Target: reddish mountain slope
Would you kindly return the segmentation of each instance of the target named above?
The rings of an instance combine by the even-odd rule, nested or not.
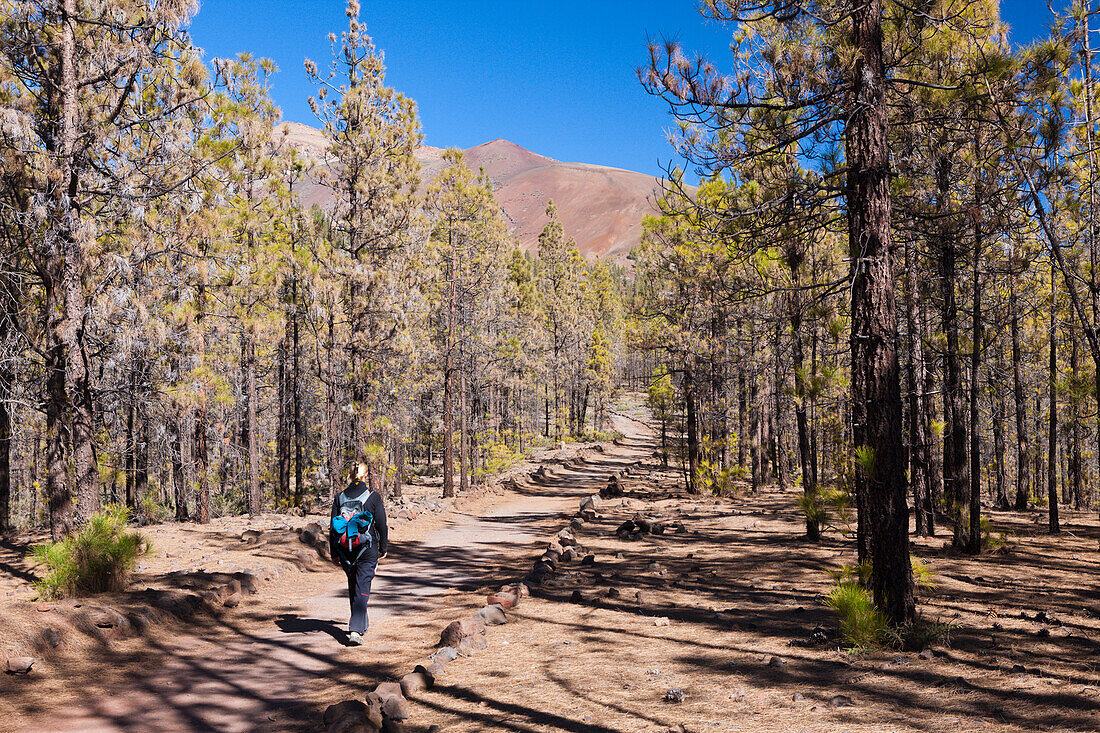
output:
[[[464,150],[468,166],[475,170],[482,168],[491,179],[496,197],[512,226],[518,241],[523,249],[534,249],[539,233],[546,222],[545,209],[550,199],[556,203],[566,234],[575,238],[580,252],[587,257],[623,259],[640,240],[642,217],[653,212],[650,201],[658,183],[654,177],[620,169],[577,163],[563,163],[527,150],[513,143],[499,139]],[[296,123],[284,123],[283,127],[289,143],[316,160],[324,160],[324,138],[318,130]],[[422,176],[426,180],[434,177],[442,167],[442,149],[425,146],[417,154],[423,166]],[[313,181],[302,181],[298,191],[307,205],[317,204],[324,208],[331,197],[329,190]]]

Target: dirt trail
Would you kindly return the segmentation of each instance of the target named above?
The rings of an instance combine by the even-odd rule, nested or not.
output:
[[[363,648],[344,648],[347,613],[346,587],[338,571],[303,575],[294,595],[279,603],[268,599],[217,620],[200,635],[185,633],[163,640],[150,639],[145,651],[124,656],[104,653],[103,662],[122,675],[122,683],[73,691],[73,701],[59,709],[42,711],[52,731],[235,731],[308,729],[316,725],[319,707],[331,694],[325,686],[354,688],[357,684],[395,674],[407,655],[438,640],[439,622],[430,615],[449,590],[474,590],[493,579],[517,573],[540,546],[547,527],[558,525],[564,512],[574,510],[578,498],[597,489],[612,471],[638,459],[647,448],[641,441],[630,446],[618,446],[588,463],[556,466],[547,481],[525,485],[482,516],[457,515],[419,541],[403,542],[396,536],[390,557],[381,564],[371,598],[371,635]],[[637,436],[641,426],[622,419],[618,429]],[[42,730],[41,720],[23,730]]]

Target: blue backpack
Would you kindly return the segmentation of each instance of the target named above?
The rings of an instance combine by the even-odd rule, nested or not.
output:
[[[336,536],[338,546],[348,562],[355,563],[365,550],[374,544],[373,534],[374,520],[372,513],[365,509],[365,500],[371,495],[369,490],[355,499],[348,498],[346,491],[340,493],[337,498],[337,514],[331,519],[332,529]]]

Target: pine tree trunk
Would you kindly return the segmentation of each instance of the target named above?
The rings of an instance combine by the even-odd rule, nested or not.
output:
[[[801,306],[791,296],[790,315],[792,338],[792,366],[795,383],[795,412],[801,474],[804,494],[812,505],[816,501],[817,486],[814,482],[806,403],[808,398],[804,366],[804,357],[801,328]],[[806,535],[809,540],[815,542],[820,540],[820,525],[816,519],[807,514],[806,521]]]
[[[463,493],[468,492],[470,485],[470,437],[466,375],[464,370],[460,369],[459,399],[460,413],[459,427],[460,431],[459,440],[460,485],[459,490]]]
[[[1057,390],[1057,323],[1056,318],[1057,304],[1054,269],[1052,263],[1051,274],[1051,293],[1049,339],[1048,390],[1049,411],[1048,416],[1048,459],[1047,474],[1049,533],[1054,534],[1060,533],[1058,498],[1058,476],[1057,441],[1058,419]]]
[[[1027,406],[1022,377],[1022,358],[1020,342],[1019,313],[1018,301],[1014,283],[1014,278],[1010,276],[1010,322],[1013,371],[1013,393],[1016,423],[1017,453],[1016,489],[1014,507],[1016,511],[1022,512],[1027,510],[1031,491],[1029,476],[1030,467],[1030,454],[1028,440]]]
[[[851,76],[853,105],[845,131],[850,251],[854,266],[852,287],[851,326],[853,435],[856,445],[869,450],[870,462],[859,477],[858,510],[867,517],[868,541],[861,548],[860,560],[870,560],[872,569],[870,583],[874,601],[894,624],[905,624],[915,617],[915,607],[908,541],[907,488],[905,474],[896,315],[891,249],[890,152],[888,134],[887,84],[882,47],[882,0],[870,0],[852,10],[852,40],[857,51]]]
[[[279,341],[276,354],[278,419],[276,434],[276,494],[277,502],[288,502],[290,495],[291,469],[292,458],[291,451],[291,425],[290,370],[288,364],[288,338],[285,337]],[[289,320],[286,328],[289,330]]]
[[[692,366],[685,368],[683,384],[686,416],[688,475],[687,492],[693,494],[698,492],[700,454],[699,433],[697,415],[695,389]]]
[[[247,498],[248,514],[256,517],[261,511],[261,495],[259,479],[259,439],[256,420],[257,412],[256,355],[255,344],[256,334],[253,326],[249,326],[242,336],[244,340],[244,383],[246,404],[245,409],[245,418],[244,441],[248,457]]]
[[[294,454],[294,505],[301,508],[304,492],[304,467],[305,437],[302,410],[302,385],[301,352],[297,285],[297,276],[292,281],[292,325],[291,338],[292,374],[293,388],[292,392],[293,408]]]
[[[983,234],[981,224],[980,180],[975,185],[978,192],[978,212],[975,216],[975,234],[972,265],[972,324],[969,407],[970,422],[969,429],[970,444],[969,533],[967,549],[970,555],[980,554],[982,541],[980,524],[981,514],[980,499],[981,495],[980,442],[979,427],[980,423],[979,404],[980,379],[979,374],[982,343],[982,298],[980,264]],[[975,143],[975,154],[979,152]]]
[[[1077,389],[1079,382],[1078,359],[1078,341],[1075,329],[1071,330],[1070,337],[1071,352],[1070,356],[1071,374],[1071,417],[1070,448],[1070,481],[1073,506],[1077,509],[1081,509],[1084,501],[1083,490],[1081,439],[1079,400]]]
[[[917,303],[919,283],[912,239],[907,236],[905,246],[906,285],[905,291],[907,328],[909,335],[908,345],[909,423],[909,480],[913,494],[916,535],[928,536],[933,522],[931,501],[928,492],[927,472],[929,468],[928,447],[925,443],[924,427],[925,421],[923,395],[925,369],[921,328]]]

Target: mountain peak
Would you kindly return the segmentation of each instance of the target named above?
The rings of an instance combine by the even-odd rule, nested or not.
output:
[[[464,150],[465,163],[472,171],[483,170],[492,182],[497,201],[508,217],[518,244],[527,251],[537,246],[538,236],[546,222],[545,209],[549,199],[555,202],[566,232],[575,239],[582,254],[589,257],[607,257],[622,260],[640,240],[642,217],[654,212],[649,200],[657,184],[653,176],[602,166],[561,162],[533,152],[509,140],[498,138]],[[319,162],[324,160],[325,140],[321,131],[296,123],[284,123],[290,144],[307,149]],[[422,165],[421,180],[427,183],[445,167],[441,149],[424,146],[416,154]],[[304,183],[298,188],[306,205],[328,206],[332,195],[328,187],[312,180]]]

